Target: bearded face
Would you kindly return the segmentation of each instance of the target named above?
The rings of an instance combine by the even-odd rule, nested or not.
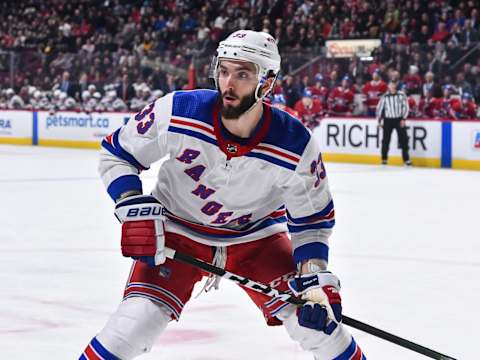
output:
[[[232,120],[237,119],[252,107],[257,101],[255,92],[258,82],[257,67],[252,63],[242,61],[226,60],[222,60],[219,65],[218,70],[218,85],[219,93],[218,102],[222,118]]]
[[[236,94],[233,90],[229,89],[221,93],[221,96],[219,96],[218,100],[220,108],[220,112],[223,119],[236,119],[238,118],[254,105],[256,101],[255,96],[255,91],[243,96]]]

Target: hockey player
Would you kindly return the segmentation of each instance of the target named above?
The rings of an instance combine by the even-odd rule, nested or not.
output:
[[[367,116],[374,117],[376,114],[376,108],[380,99],[380,96],[387,91],[387,85],[382,79],[380,75],[380,70],[376,69],[372,75],[372,80],[368,82],[363,86],[362,91],[365,97],[365,104],[367,108]]]
[[[273,107],[275,107],[288,113],[296,118],[300,118],[298,112],[291,108],[286,105],[286,100],[283,94],[282,93],[278,93],[273,95],[273,98],[271,102]]]
[[[431,89],[426,92],[426,96],[420,100],[419,108],[420,116],[426,117],[429,118],[434,118],[441,107],[442,99],[434,97],[433,96],[433,89]]]
[[[434,112],[434,116],[441,119],[449,119],[456,118],[456,115],[453,109],[455,107],[459,107],[460,100],[457,98],[452,96],[455,92],[454,86],[450,84],[447,84],[442,87],[443,93],[443,97],[439,100],[439,104],[436,108]]]
[[[308,90],[310,90],[314,99],[318,99],[319,100],[321,104],[323,109],[326,109],[328,106],[327,102],[328,98],[329,90],[326,86],[323,85],[323,76],[319,73],[317,73],[314,78],[316,83],[312,86],[308,87]]]
[[[473,95],[467,92],[462,93],[461,101],[456,102],[452,105],[452,109],[455,115],[455,119],[477,119],[477,106],[473,99]]]
[[[89,344],[79,359],[131,359],[149,351],[156,338],[163,332],[171,320],[178,320],[196,282],[200,281],[204,273],[196,268],[166,258],[164,248],[170,247],[239,274],[284,290],[290,289],[297,295],[309,300],[304,306],[298,309],[277,299],[245,289],[254,303],[263,310],[269,325],[284,325],[289,335],[317,359],[366,359],[360,349],[341,322],[341,302],[338,277],[326,270],[329,250],[328,240],[334,224],[334,208],[324,167],[318,145],[301,123],[285,112],[268,106],[262,100],[271,90],[280,69],[280,58],[274,38],[266,33],[241,30],[232,34],[219,44],[213,70],[217,90],[176,91],[158,99],[129,120],[127,124],[104,139],[99,169],[109,194],[116,203],[115,214],[122,224],[121,246],[123,255],[135,259],[126,287],[123,301],[104,327]],[[158,180],[151,195],[142,195],[142,185],[138,173],[169,154],[159,171]],[[291,240],[285,235],[289,229]]]
[[[328,100],[329,108],[329,113],[332,115],[345,115],[349,116],[352,115],[353,109],[354,97],[354,93],[351,87],[351,80],[347,74],[342,80],[341,86],[338,86],[330,92]]]
[[[408,118],[415,118],[420,117],[419,105],[416,100],[414,95],[408,95],[407,94],[408,88],[408,87],[406,83],[402,83],[399,87],[399,91],[402,92],[407,95],[407,99],[408,103],[409,112],[408,114]]]
[[[298,113],[298,117],[302,122],[304,126],[312,130],[319,125],[324,112],[321,104],[318,99],[313,98],[311,91],[305,88],[302,98],[295,104],[294,110]]]

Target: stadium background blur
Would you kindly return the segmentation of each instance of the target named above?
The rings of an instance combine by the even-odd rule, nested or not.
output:
[[[210,61],[219,42],[236,29],[266,30],[276,38],[282,57],[282,72],[270,100],[275,104],[295,114],[310,128],[317,126],[322,117],[330,115],[372,116],[379,96],[389,80],[398,80],[409,98],[411,118],[428,118],[471,119],[479,116],[477,104],[480,100],[479,1],[409,1],[277,0],[170,1],[18,0],[0,2],[0,109],[72,110],[89,112],[100,111],[137,111],[156,98],[173,90],[214,87],[209,78]],[[382,44],[365,57],[332,58],[327,56],[326,42],[334,39],[380,39]]]

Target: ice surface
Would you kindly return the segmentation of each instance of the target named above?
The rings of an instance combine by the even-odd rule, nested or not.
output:
[[[480,358],[478,339],[480,292],[480,172],[338,164],[331,163],[326,165],[336,206],[337,224],[332,237],[330,268],[341,278],[344,312],[349,316],[460,359],[472,360]],[[0,299],[0,359],[31,360],[54,360],[77,359],[90,339],[99,331],[120,300],[131,262],[122,257],[119,250],[119,226],[112,214],[112,205],[97,174],[97,151],[13,146],[2,145],[0,149],[0,276],[2,287]],[[312,358],[290,340],[282,327],[271,328],[264,325],[262,316],[239,288],[224,279],[219,290],[204,294],[187,305],[179,323],[172,323],[149,354],[140,359],[203,360],[301,360]],[[427,358],[370,335],[351,330],[369,359],[410,360]],[[143,176],[146,190],[153,186],[155,173],[154,169]]]

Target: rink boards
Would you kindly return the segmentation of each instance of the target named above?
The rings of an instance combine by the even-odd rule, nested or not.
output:
[[[88,148],[99,148],[101,139],[128,121],[130,114],[108,112],[87,114],[82,112],[57,112],[53,114],[45,111],[24,111],[0,110],[0,143],[30,145]],[[480,121],[469,120],[465,121],[414,119],[407,121],[407,132],[409,136],[410,155],[415,166],[437,167],[480,170]],[[377,126],[376,120],[372,118],[338,117],[328,117],[323,119],[318,127],[314,129],[313,136],[320,144],[325,161],[375,164],[380,162],[381,131]],[[402,165],[401,152],[398,146],[397,134],[393,132],[389,155],[389,164]]]

